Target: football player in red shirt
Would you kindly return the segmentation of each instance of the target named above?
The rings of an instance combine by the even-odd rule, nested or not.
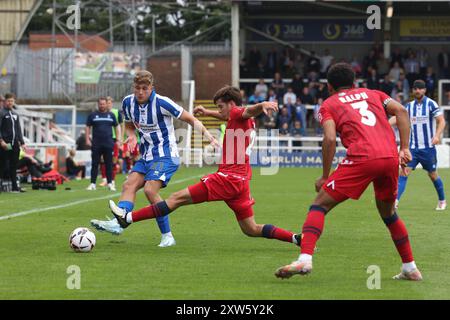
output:
[[[406,227],[395,211],[394,204],[397,193],[398,170],[399,164],[404,168],[412,158],[409,149],[410,123],[406,109],[383,92],[364,88],[354,88],[355,75],[350,65],[341,62],[332,66],[327,74],[328,86],[331,95],[321,106],[318,117],[324,129],[322,149],[323,159],[323,175],[314,183],[318,194],[310,209],[302,229],[301,253],[298,259],[290,264],[277,269],[275,275],[281,278],[288,278],[296,274],[304,275],[312,272],[312,257],[316,243],[323,231],[325,215],[334,207],[349,198],[358,199],[370,183],[374,185],[376,204],[380,215],[390,232],[391,236],[403,262],[401,272],[393,279],[422,280],[421,273],[415,265]],[[331,166],[335,153],[337,132],[339,133],[342,143],[347,149],[347,156],[330,176]],[[398,152],[394,134],[388,122],[388,115],[396,116],[400,137],[400,149]]]
[[[235,214],[236,218],[243,233],[251,237],[262,237],[284,241],[300,245],[298,235],[269,224],[257,224],[254,218],[253,205],[256,201],[251,197],[249,184],[251,177],[250,152],[256,135],[254,117],[271,110],[278,111],[277,102],[263,102],[247,107],[242,107],[242,97],[238,88],[227,86],[218,91],[214,97],[214,102],[220,111],[208,110],[201,106],[194,109],[194,114],[214,117],[227,122],[223,145],[222,160],[217,172],[207,175],[198,183],[172,194],[164,201],[127,213],[112,201],[109,202],[111,210],[122,228],[128,227],[131,223],[169,214],[178,208],[185,205],[213,201],[224,201]]]

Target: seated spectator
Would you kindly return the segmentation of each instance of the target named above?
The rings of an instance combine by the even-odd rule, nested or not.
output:
[[[314,97],[310,94],[310,90],[309,87],[304,87],[302,91],[302,92],[299,97],[303,104],[314,104]]]
[[[86,144],[86,135],[84,130],[81,130],[80,132],[80,136],[77,138],[76,143],[76,150],[88,150],[92,149]]]
[[[393,96],[393,99],[403,105],[407,103],[408,101],[409,100],[405,99],[403,93],[399,92],[394,95],[396,96]]]
[[[279,138],[283,138],[290,137],[290,132],[288,123],[283,123],[279,129],[278,135],[279,133]],[[288,141],[279,139],[279,145],[280,147],[284,147],[288,146]]]
[[[304,134],[303,135],[304,129],[301,125],[301,122],[296,120],[290,132],[291,136],[295,138],[301,138]],[[300,141],[296,141],[294,140],[292,144],[294,148],[295,147],[300,147],[302,146],[302,142]],[[292,151],[297,152],[301,152],[301,150],[295,150],[295,149]]]
[[[362,69],[360,64],[357,59],[357,56],[355,55],[353,55],[353,58],[350,64],[352,68],[355,73],[356,77],[361,77],[362,73]]]
[[[410,93],[410,88],[408,80],[406,78],[404,73],[402,71],[400,74],[399,81],[402,82],[403,90],[403,95],[406,100],[409,97]]]
[[[281,107],[280,113],[278,117],[278,128],[282,128],[283,124],[287,123],[289,130],[291,123],[291,116],[289,116],[289,113],[288,108],[284,107],[282,109]]]
[[[72,149],[72,150],[69,151],[69,155],[66,159],[66,164],[67,176],[71,179],[75,178],[78,180],[80,180],[85,177],[86,168],[85,165],[78,164],[75,160],[74,158],[76,154],[76,151]]]
[[[380,90],[384,92],[388,95],[390,96],[392,92],[393,88],[393,85],[389,76],[390,75],[386,75],[384,78],[384,80],[381,84],[380,86]]]
[[[404,68],[406,75],[406,79],[407,77],[410,86],[412,86],[413,82],[419,78],[420,70],[419,62],[416,58],[413,52],[411,52],[408,57],[404,63]]]
[[[284,122],[286,123],[283,123],[279,131],[279,135],[282,137],[286,137],[290,136],[290,132],[288,123]]]
[[[381,53],[377,62],[378,69],[377,72],[379,77],[383,77],[387,74],[389,73],[390,68],[390,64],[389,59],[386,58],[383,53]]]
[[[300,53],[295,56],[294,63],[295,68],[300,75],[304,73],[305,69],[305,59],[303,54]],[[294,87],[294,91],[295,93],[295,89]]]
[[[404,85],[402,81],[400,79],[395,85],[391,93],[391,97],[397,101],[398,101],[403,104],[404,96],[405,98],[404,89]],[[400,96],[401,102],[397,99],[399,99]]]
[[[255,88],[255,94],[258,95],[259,98],[263,100],[260,101],[263,101],[267,99],[268,90],[268,86],[265,83],[263,78],[261,78]]]
[[[400,66],[398,62],[395,62],[392,68],[390,69],[389,74],[388,73],[390,80],[394,82],[398,81],[400,77],[400,73],[403,72],[404,74],[404,71]]]
[[[367,81],[363,81],[359,83],[359,87],[362,88],[367,88]]]
[[[245,58],[243,58],[240,62],[240,75],[245,77],[250,75],[250,70],[247,63],[247,59]]]
[[[267,76],[270,76],[265,68],[264,64],[261,62],[259,62],[259,63],[254,74],[255,77],[258,78],[263,78]]]
[[[426,73],[424,77],[424,80],[426,84],[426,88],[427,90],[426,92],[427,96],[432,97],[434,97],[437,81],[436,80],[436,76],[434,72],[432,67],[428,67],[426,70]]]
[[[247,95],[245,91],[246,90],[241,89],[240,92],[242,99],[242,105],[244,105],[248,104],[248,100]]]
[[[375,50],[371,49],[368,55],[369,56],[365,56],[363,62],[363,73],[364,71],[363,77],[367,77],[369,76],[368,71],[369,73],[369,67],[373,69],[376,69],[377,67],[377,58],[375,52]]]
[[[329,49],[325,49],[324,54],[324,55],[320,57],[320,77],[322,78],[326,78],[327,71],[328,69],[331,65],[334,58],[330,53]]]
[[[311,51],[311,54],[308,60],[307,59],[306,69],[307,75],[309,79],[316,79],[319,77],[320,69],[321,64],[319,58],[316,56],[315,51]]]
[[[269,110],[267,114],[264,115],[263,120],[263,125],[264,129],[271,130],[277,128],[277,115],[273,110]]]
[[[369,76],[367,80],[367,88],[375,90],[378,90],[379,88],[379,78],[377,74],[377,70],[372,68],[371,68]]]
[[[315,97],[317,98],[315,99],[320,99],[320,98],[324,100],[328,98],[329,96],[328,88],[325,83],[319,82]]]
[[[315,133],[318,135],[322,134],[322,129],[318,116],[319,111],[321,106],[323,102],[323,99],[319,98],[317,102],[314,106],[313,112],[314,122]]]
[[[263,101],[266,99],[262,99],[261,96],[259,96],[256,90],[257,89],[255,89],[253,94],[248,98],[248,104],[255,104]]]
[[[20,171],[20,169],[26,167],[28,171],[28,173],[34,178],[40,178],[43,174],[48,172],[52,170],[52,161],[49,162],[45,164],[41,161],[33,157],[34,156],[22,150],[20,150],[19,157],[19,159],[17,167]]]
[[[278,101],[278,99],[274,89],[269,89],[268,98],[267,96],[267,101],[273,102],[274,101]]]
[[[429,55],[427,49],[422,46],[418,52],[417,54],[417,58],[419,62],[420,72],[420,77],[425,77],[425,75],[427,71],[427,67],[429,63],[428,61],[429,59]]]
[[[396,66],[395,65],[397,64],[398,67],[403,67],[403,57],[401,53],[400,48],[399,49],[398,47],[394,49],[391,54],[391,68]]]
[[[293,105],[297,99],[297,97],[295,93],[293,91],[292,87],[288,87],[287,91],[284,95],[283,98],[283,104],[286,105]]]
[[[307,111],[306,107],[298,97],[295,106],[295,121],[299,121],[301,124],[301,133],[303,136],[306,135],[307,120]]]
[[[270,50],[267,54],[266,63],[266,71],[272,74],[278,69],[278,60],[277,56],[278,56],[277,50],[275,46],[273,46],[271,52]]]
[[[304,86],[303,80],[300,73],[298,71],[294,76],[292,80],[291,85],[293,91],[296,95],[296,96],[300,94]]]
[[[279,101],[282,100],[284,93],[285,89],[285,85],[281,77],[281,74],[278,72],[276,72],[274,76],[274,80],[272,82],[271,87],[275,92]]]
[[[289,78],[293,78],[296,73],[298,73],[298,71],[295,66],[293,60],[289,60],[289,61],[286,67],[285,72],[285,77]]]

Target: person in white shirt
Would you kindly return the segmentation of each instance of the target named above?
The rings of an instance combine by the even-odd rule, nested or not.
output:
[[[295,104],[296,100],[297,100],[297,96],[296,95],[293,91],[292,87],[288,87],[287,92],[284,94],[283,99],[283,104],[286,105],[291,105]]]
[[[255,88],[255,92],[262,100],[266,100],[268,91],[268,87],[265,83],[263,78],[261,78]]]

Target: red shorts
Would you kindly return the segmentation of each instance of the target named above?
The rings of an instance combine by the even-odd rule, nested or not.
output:
[[[341,202],[349,198],[354,199],[358,199],[362,194],[370,183],[373,182],[376,199],[387,202],[395,200],[397,195],[399,164],[398,158],[380,158],[367,161],[353,161],[346,159],[342,161],[324,184],[322,188],[337,201]]]
[[[124,143],[122,149],[123,155],[125,156],[127,152],[129,152],[129,156],[132,157],[137,157],[135,156],[139,155],[139,148],[137,143],[136,146],[134,149],[135,150],[129,150],[128,144],[126,143]]]
[[[229,174],[225,174],[220,172],[217,172],[201,178],[201,182],[188,187],[193,203],[199,203],[207,201],[224,201],[234,212],[238,221],[251,217],[254,215],[252,206],[255,202],[250,193],[249,181],[247,179]]]

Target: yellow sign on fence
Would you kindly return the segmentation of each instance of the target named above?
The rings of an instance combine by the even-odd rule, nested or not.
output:
[[[450,38],[450,20],[446,19],[402,19],[400,22],[400,37],[415,38]]]

